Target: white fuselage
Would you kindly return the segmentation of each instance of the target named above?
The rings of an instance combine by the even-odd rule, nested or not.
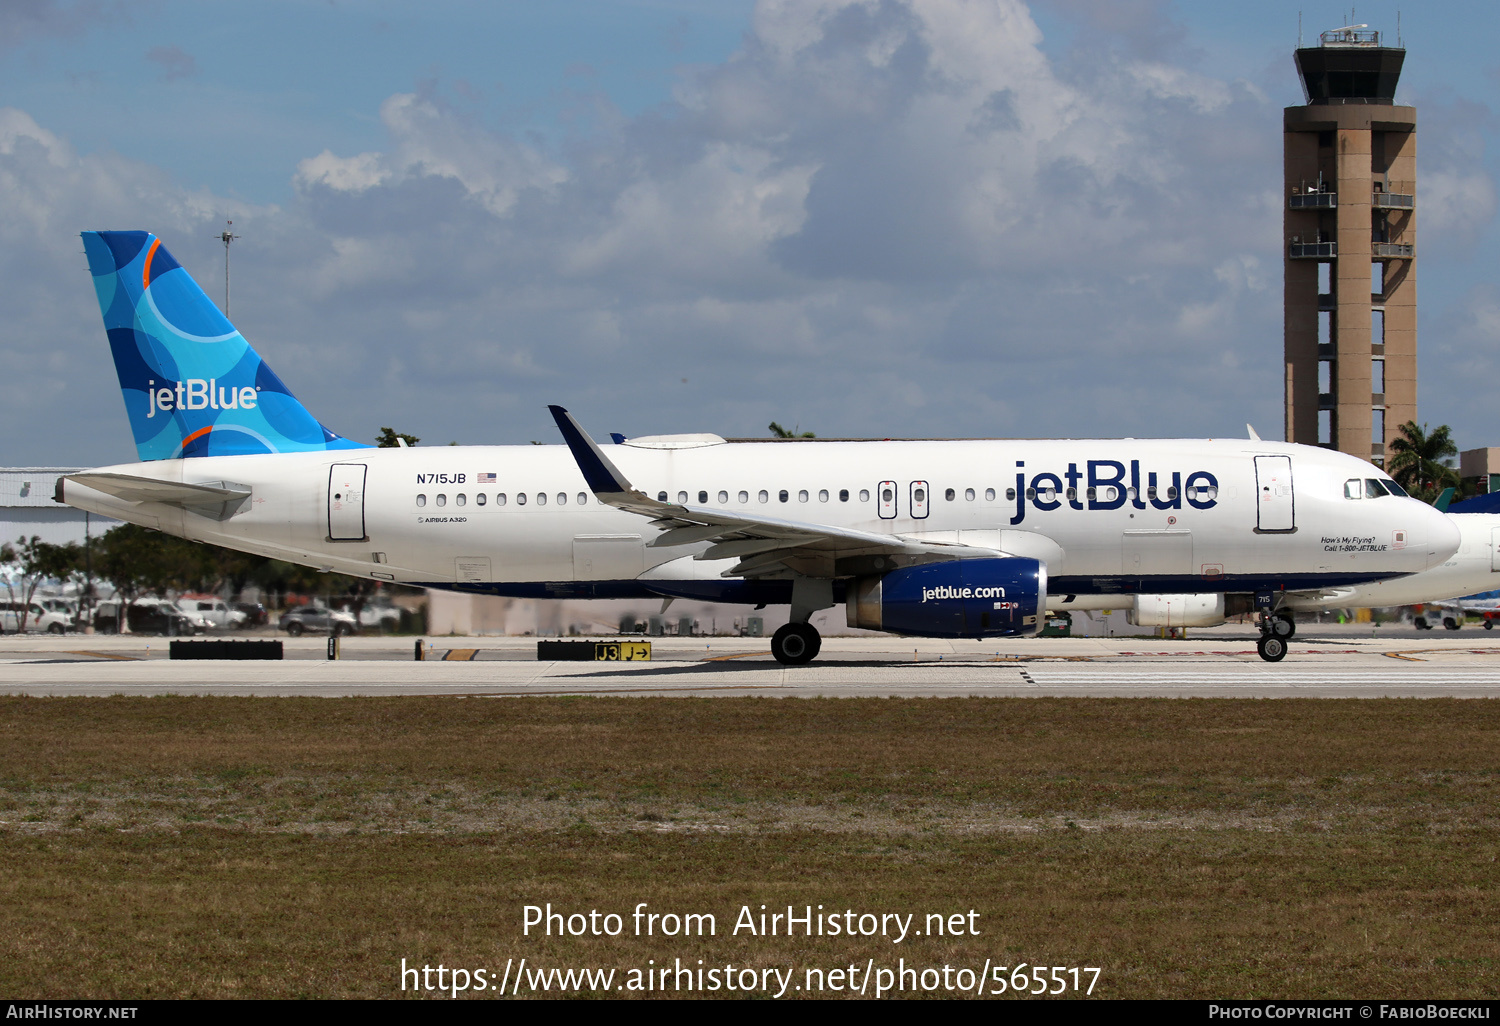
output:
[[[1459,549],[1459,537],[1450,519],[1417,501],[1397,496],[1348,501],[1345,481],[1385,475],[1363,461],[1330,450],[1254,440],[1030,440],[725,442],[713,436],[669,436],[604,447],[610,458],[639,490],[674,501],[785,520],[981,546],[1043,560],[1053,595],[1134,592],[1260,592],[1349,587],[1438,567]],[[207,542],[366,578],[514,595],[597,596],[686,594],[737,601],[762,600],[719,576],[735,561],[695,561],[704,546],[650,547],[660,530],[644,517],[598,503],[567,447],[534,446],[406,448],[192,458],[99,469],[165,481],[249,486],[252,497],[237,514],[220,521],[159,502],[130,502],[69,482],[64,499],[70,505]]]

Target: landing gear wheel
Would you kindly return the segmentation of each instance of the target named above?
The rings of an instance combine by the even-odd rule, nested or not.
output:
[[[1277,637],[1284,639],[1288,639],[1295,635],[1296,625],[1291,614],[1281,613],[1272,618],[1271,623],[1272,630]]]
[[[1268,634],[1260,638],[1257,643],[1257,650],[1262,659],[1269,662],[1276,662],[1281,660],[1286,656],[1287,648],[1285,640],[1276,634]]]
[[[801,665],[811,661],[821,649],[821,640],[817,630],[809,624],[790,623],[783,626],[774,633],[772,640],[772,653],[776,660],[784,665]]]
[[[1445,617],[1443,621],[1443,625],[1447,630],[1456,631],[1461,628],[1461,623],[1456,619],[1452,617]]]

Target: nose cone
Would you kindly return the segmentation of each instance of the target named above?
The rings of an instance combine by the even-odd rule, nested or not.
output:
[[[1411,540],[1425,555],[1424,569],[1442,564],[1457,552],[1462,542],[1462,534],[1459,526],[1452,517],[1422,503],[1417,503],[1423,507],[1418,535]]]

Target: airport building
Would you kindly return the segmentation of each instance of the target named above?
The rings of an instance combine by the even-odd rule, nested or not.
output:
[[[1415,194],[1416,190],[1416,108],[1393,104],[1405,49],[1381,45],[1380,34],[1357,25],[1322,33],[1318,47],[1299,47],[1294,54],[1307,103],[1284,110],[1284,278],[1285,434],[1287,441],[1324,445],[1382,465],[1401,424],[1417,418]]]
[[[22,467],[18,468],[0,468],[0,542],[14,544],[18,539],[36,536],[50,544],[83,543],[88,535],[96,538],[121,522],[52,501],[56,479],[81,469],[68,467]]]

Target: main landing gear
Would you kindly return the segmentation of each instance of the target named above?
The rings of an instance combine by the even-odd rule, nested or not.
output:
[[[808,663],[819,654],[821,647],[821,638],[819,632],[809,623],[788,623],[777,630],[772,637],[771,646],[773,657],[782,665],[800,665]]]
[[[1257,643],[1257,651],[1262,659],[1269,662],[1281,661],[1287,653],[1287,641],[1295,632],[1295,623],[1290,614],[1286,613],[1277,614],[1262,614],[1259,625],[1261,632],[1261,636]]]

